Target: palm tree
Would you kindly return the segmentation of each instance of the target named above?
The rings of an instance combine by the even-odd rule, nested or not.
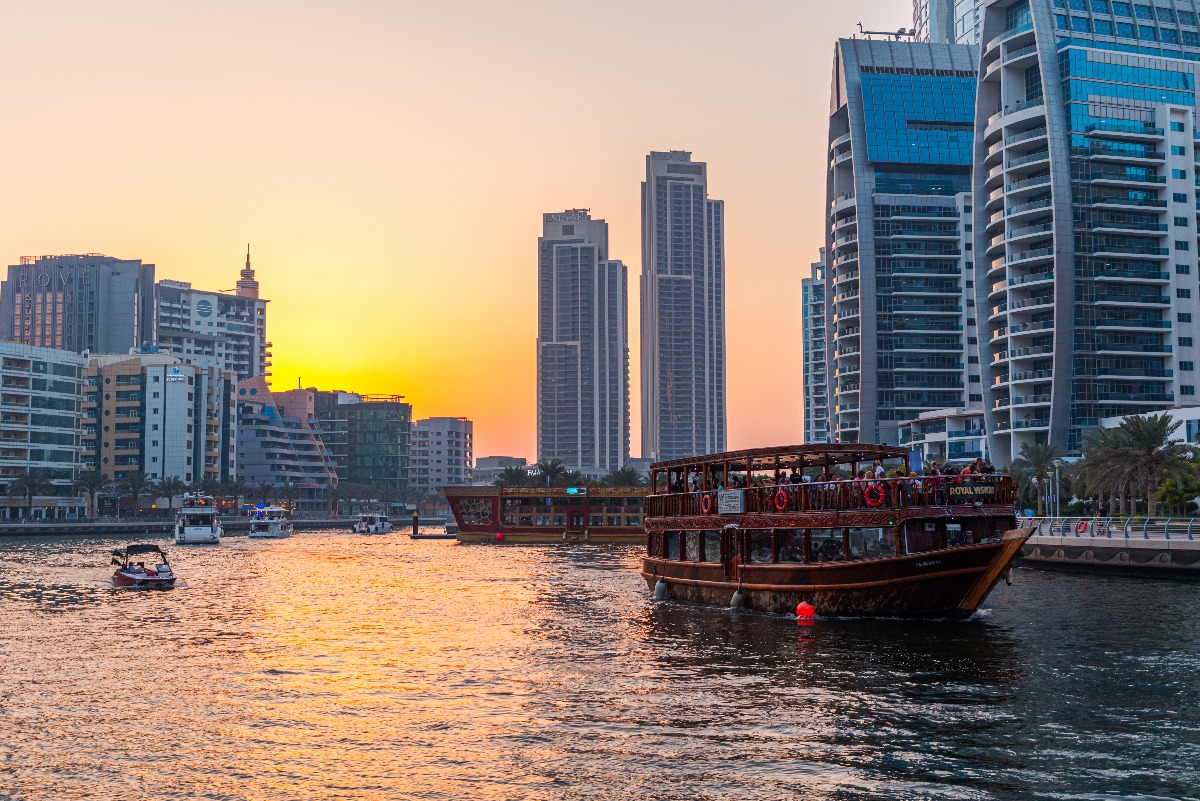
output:
[[[121,488],[134,497],[134,514],[140,513],[140,498],[153,486],[153,482],[151,482],[143,471],[133,471],[125,476],[121,482]]]
[[[1182,425],[1182,421],[1172,421],[1168,412],[1156,415],[1126,417],[1119,428],[1123,430],[1126,446],[1124,450],[1124,462],[1129,472],[1141,489],[1147,500],[1147,515],[1153,517],[1156,512],[1156,492],[1158,484],[1163,477],[1169,476],[1180,481],[1193,470],[1190,460],[1197,452],[1196,447],[1185,443],[1171,441],[1171,435]]]
[[[43,496],[48,495],[54,491],[54,486],[48,472],[42,469],[32,468],[25,473],[18,476],[8,484],[7,494],[14,497],[25,496],[27,504],[27,510],[26,519],[32,519],[33,500],[34,496]]]
[[[604,484],[610,486],[641,486],[648,483],[647,477],[640,471],[632,467],[627,466],[611,472],[602,480]]]
[[[247,495],[250,489],[250,485],[245,481],[239,477],[235,478],[225,483],[222,490],[225,494],[234,498],[236,508],[240,510],[240,500]]]
[[[335,515],[342,515],[341,506],[343,501],[350,500],[354,497],[355,486],[348,482],[340,482],[328,490],[327,497],[333,502],[334,506],[333,511]]]
[[[1054,463],[1059,457],[1059,447],[1055,444],[1037,443],[1033,444],[1025,443],[1021,446],[1020,457],[1012,462],[1011,467],[1014,473],[1020,470],[1032,475],[1037,481],[1039,488],[1039,495],[1037,499],[1037,513],[1040,517],[1044,512],[1044,497],[1046,493],[1040,489],[1046,486],[1054,467]]]
[[[173,517],[173,498],[181,494],[186,491],[187,485],[177,476],[172,476],[163,479],[156,484],[154,490],[160,497],[165,497],[168,501],[169,516]]]
[[[266,504],[274,495],[276,488],[274,484],[267,482],[260,482],[250,486],[248,492],[249,497],[256,502]]]
[[[88,513],[90,517],[95,517],[97,513],[96,504],[96,498],[98,494],[112,487],[112,479],[106,474],[93,469],[86,469],[81,471],[73,484],[73,490],[87,495],[89,499]]]
[[[1111,429],[1101,429],[1088,436],[1082,447],[1082,457],[1072,469],[1099,498],[1105,497],[1116,500],[1114,511],[1124,513],[1131,478],[1125,458],[1127,443],[1123,428]]]
[[[562,486],[562,482],[568,471],[560,459],[543,459],[536,462],[536,471],[533,484],[543,486]]]
[[[556,486],[566,486],[570,487],[583,486],[587,483],[580,471],[572,470],[567,470],[557,482],[552,482]]]
[[[220,490],[220,482],[216,479],[208,475],[204,475],[193,484],[192,488],[196,493],[204,495],[215,496]]]
[[[525,467],[505,467],[501,472],[499,476],[494,483],[495,486],[524,486],[528,485],[531,477]]]

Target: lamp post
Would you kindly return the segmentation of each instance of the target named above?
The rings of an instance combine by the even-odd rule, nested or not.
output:
[[[1030,479],[1035,489],[1035,495],[1036,497],[1044,499],[1044,489],[1040,485],[1040,481],[1036,474]]]
[[[1053,461],[1055,469],[1055,495],[1054,499],[1055,505],[1055,517],[1061,517],[1061,480],[1060,469],[1062,465],[1062,460],[1057,459]]]

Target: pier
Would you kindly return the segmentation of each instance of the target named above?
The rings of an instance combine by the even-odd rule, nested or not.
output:
[[[1039,529],[1026,543],[1018,566],[1040,569],[1200,580],[1200,518],[1033,518],[1030,523]]]
[[[18,538],[47,536],[144,534],[165,535],[172,533],[175,521],[168,519],[148,519],[130,518],[118,521],[53,521],[19,524],[0,524],[0,538]],[[291,519],[295,530],[348,529],[356,521],[357,517],[302,517]],[[239,517],[222,520],[224,535],[236,535],[248,533],[252,519]]]

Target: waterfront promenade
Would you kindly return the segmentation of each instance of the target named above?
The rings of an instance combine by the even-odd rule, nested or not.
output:
[[[8,524],[0,524],[0,538],[13,538],[74,535],[165,534],[173,532],[174,521],[170,519],[133,517],[120,520],[56,521]],[[358,517],[329,516],[325,517],[302,517],[292,518],[293,525],[296,530],[307,530],[349,528]],[[222,518],[222,526],[227,535],[248,532],[252,519],[244,517]]]
[[[1025,545],[1020,566],[1046,569],[1200,580],[1200,519],[1193,518],[1033,518],[1028,524],[1038,528]]]

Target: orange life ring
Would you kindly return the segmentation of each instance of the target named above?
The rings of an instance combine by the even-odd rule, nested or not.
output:
[[[702,495],[700,503],[700,509],[703,514],[709,514],[712,510],[712,495],[707,493]]]
[[[777,511],[782,512],[786,510],[788,502],[788,494],[785,488],[779,488],[774,497],[774,506]]]
[[[1076,527],[1076,533],[1081,534],[1086,532],[1088,528],[1088,522],[1085,520],[1080,520]]]
[[[883,487],[877,483],[872,483],[867,485],[863,492],[863,497],[867,506],[874,508],[878,507],[883,503],[885,496]]]

